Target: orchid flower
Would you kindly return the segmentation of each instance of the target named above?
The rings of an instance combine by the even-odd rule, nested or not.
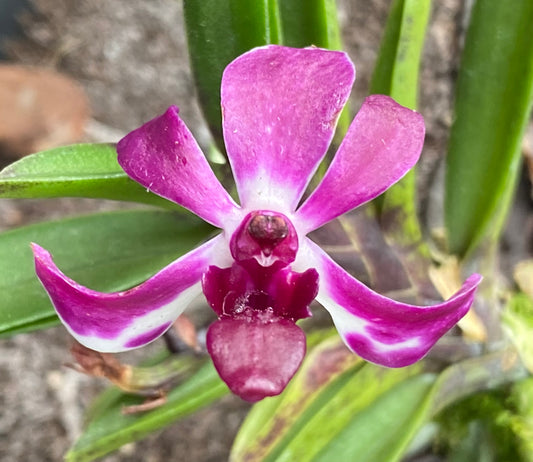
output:
[[[380,296],[346,272],[305,235],[377,196],[401,178],[419,159],[425,131],[422,115],[401,106],[387,96],[376,95],[366,98],[320,184],[299,207],[304,191],[327,150],[335,130],[337,118],[347,100],[355,77],[355,68],[345,53],[314,48],[298,49],[270,45],[245,53],[226,67],[221,84],[223,134],[240,201],[239,206],[217,180],[201,150],[174,107],[125,136],[117,145],[118,161],[128,175],[149,190],[184,207],[221,230],[217,236],[168,265],[144,283],[123,292],[100,293],[77,284],[57,268],[48,252],[34,243],[36,271],[64,325],[78,341],[89,348],[106,352],[118,352],[142,346],[161,336],[195,297],[202,293],[218,318],[208,329],[205,344],[219,374],[233,392],[250,402],[280,394],[299,367],[306,351],[305,335],[296,322],[311,315],[309,305],[315,299],[328,310],[346,345],[365,360],[389,367],[402,367],[417,361],[468,311],[481,277],[473,274],[448,301],[425,308],[402,303]]]

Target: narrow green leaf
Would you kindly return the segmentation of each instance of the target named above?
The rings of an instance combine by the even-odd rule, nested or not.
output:
[[[97,290],[112,291],[124,289],[139,283],[193,247],[212,232],[212,228],[194,217],[159,211],[128,211],[92,215],[53,222],[43,223],[14,230],[0,235],[0,292],[2,296],[0,303],[0,335],[7,335],[53,325],[57,319],[46,294],[35,276],[32,255],[29,244],[34,241],[51,251],[57,264],[68,275],[81,283]]]
[[[370,93],[389,95],[402,105],[415,109],[417,105],[418,81],[420,61],[431,4],[431,0],[395,0],[392,4],[370,86]],[[385,194],[383,208],[384,212],[402,208],[404,213],[402,231],[409,241],[418,242],[422,236],[416,215],[416,182],[414,169],[396,185],[389,189]]]
[[[417,104],[418,81],[420,61],[431,4],[431,0],[395,0],[392,4],[380,50],[370,86],[370,92],[389,95],[402,105],[415,109]],[[412,281],[421,282],[420,293],[425,290],[423,286],[427,286],[427,268],[430,253],[424,241],[416,209],[416,180],[415,169],[412,169],[402,180],[385,192],[381,199],[375,202],[378,207],[382,228],[388,239],[402,256]]]
[[[149,192],[127,176],[118,163],[115,147],[109,144],[78,144],[48,150],[27,156],[10,165],[0,172],[0,198],[31,198],[76,197],[98,198],[137,202],[161,206],[166,208],[179,209],[177,205]]]
[[[167,400],[165,404],[149,412],[125,415],[121,412],[123,407],[143,403],[143,398],[124,394],[115,388],[110,389],[103,393],[95,403],[89,413],[90,419],[83,434],[66,455],[66,460],[72,462],[86,462],[91,461],[121,447],[122,445],[142,439],[147,435],[193,413],[197,410],[208,405],[228,393],[227,387],[220,379],[212,364],[208,363],[195,374],[168,393]]]
[[[230,460],[264,461],[275,462],[292,460],[307,461],[314,460],[331,446],[357,416],[361,415],[361,423],[366,421],[365,412],[399,384],[420,373],[420,366],[402,369],[386,369],[363,363],[343,346],[337,337],[319,344],[306,359],[303,366],[284,393],[279,397],[256,404],[243,424],[233,447]],[[342,458],[334,457],[329,460],[360,460],[361,447],[357,441],[365,436],[351,433],[349,446],[353,457]],[[389,415],[392,423],[406,413],[405,407]],[[374,438],[379,433],[381,442],[387,433],[378,428],[367,438]],[[402,441],[402,447],[406,445],[416,428]],[[390,398],[381,409],[385,410],[394,399]],[[412,396],[424,397],[418,389]],[[429,375],[421,380],[430,384]],[[377,457],[369,460],[387,460]],[[397,400],[400,405],[407,400]],[[388,440],[383,446],[390,445]],[[339,443],[343,448],[347,444]],[[374,425],[379,426],[379,421]]]
[[[347,371],[352,371],[362,366],[363,362],[355,355],[349,351],[335,333],[333,337],[321,342],[309,352],[302,366],[287,388],[281,396],[263,401],[254,406],[241,427],[233,446],[231,456],[231,460],[263,461],[266,455],[272,460],[272,453],[278,450],[297,433],[308,416],[313,414],[330,397],[321,393],[326,389],[342,380]]]
[[[371,94],[386,94],[390,95],[394,71],[394,67],[396,63],[397,51],[402,25],[402,19],[404,4],[404,0],[396,0],[392,2],[389,12],[376,62],[371,79],[369,90]]]
[[[431,4],[431,0],[395,0],[392,4],[370,86],[370,92],[389,95],[402,105],[415,109],[417,104],[418,81],[420,61]]]
[[[332,389],[324,406],[313,415],[307,417],[301,431],[273,457],[269,457],[264,460],[277,462],[295,460],[304,461],[327,460],[356,460],[360,462],[386,462],[397,459],[390,458],[390,454],[396,454],[408,444],[418,426],[411,428],[413,422],[409,419],[426,396],[434,379],[432,375],[417,375],[421,371],[419,366],[401,369],[385,369],[370,364],[366,364],[345,381],[340,389]]]
[[[335,460],[356,460],[360,462],[386,462],[399,461],[410,442],[422,424],[424,415],[424,406],[434,381],[434,376],[430,374],[423,374],[405,379],[389,390],[384,392],[377,400],[369,404],[364,411],[358,413],[313,460],[317,462],[325,462]]]
[[[279,6],[283,36],[283,44],[287,46],[300,47],[315,46],[328,49],[339,50],[343,49],[337,15],[336,3],[335,0],[284,0],[279,2]]]
[[[525,377],[526,372],[521,363],[506,352],[497,352],[490,355],[469,359],[451,366],[438,375],[425,373],[423,363],[401,369],[385,369],[368,364],[358,370],[339,388],[332,388],[325,405],[313,415],[306,415],[306,422],[280,452],[275,450],[264,460],[282,462],[293,460],[314,461],[346,460],[392,462],[400,460],[418,431],[443,408],[469,395],[484,390],[492,390]],[[328,390],[324,390],[324,396],[328,396]]]
[[[191,66],[203,112],[215,140],[220,150],[224,153],[224,146],[222,136],[222,124],[220,102],[220,84],[223,71],[227,64],[241,54],[257,46],[280,42],[280,27],[277,0],[258,0],[251,2],[247,0],[183,0],[184,14]]]
[[[335,338],[320,344],[310,355],[283,395],[255,405],[241,428],[234,445],[231,456],[231,461],[267,462],[353,460],[360,462],[392,462],[399,461],[419,431],[445,407],[474,393],[484,390],[491,390],[524,377],[526,373],[520,362],[504,351],[470,359],[454,364],[439,374],[425,372],[426,364],[422,362],[404,369],[388,369],[365,363],[347,363],[348,357],[338,356],[342,350],[335,348]],[[320,385],[313,387],[313,379]]]
[[[521,138],[529,116],[533,94],[533,42],[530,38],[533,19],[533,2],[529,0],[506,2],[495,0],[478,0],[473,9],[461,62],[455,97],[455,115],[450,137],[445,186],[445,221],[450,252],[462,256],[473,250],[485,236],[493,240],[498,237],[503,222],[501,218],[509,206],[519,166]]]

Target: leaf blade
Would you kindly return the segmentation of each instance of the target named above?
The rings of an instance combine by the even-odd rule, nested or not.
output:
[[[191,414],[202,407],[206,406],[228,393],[227,387],[220,379],[212,364],[208,363],[196,373],[168,393],[166,403],[160,407],[146,413],[130,415],[121,414],[121,407],[139,403],[139,397],[124,394],[113,388],[108,390],[102,394],[94,405],[91,419],[82,435],[69,451],[65,457],[67,461],[76,462],[88,462],[119,448],[125,444],[139,440],[149,434]]]
[[[342,45],[341,36],[337,18],[336,2],[333,0],[285,0],[279,3],[279,8],[283,33],[283,44],[287,46],[296,47],[300,47],[315,46],[335,50],[342,50]]]
[[[197,90],[202,111],[220,151],[224,153],[224,145],[222,133],[222,117],[220,105],[220,86],[223,70],[231,61],[241,54],[255,47],[281,41],[277,0],[259,0],[252,2],[245,0],[184,0],[183,4],[190,63]]]
[[[471,20],[465,43],[456,91],[455,114],[450,136],[445,185],[445,224],[447,228],[450,252],[462,256],[474,249],[484,236],[498,237],[503,221],[497,210],[508,208],[518,171],[520,154],[520,141],[527,122],[533,96],[533,45],[529,39],[530,25],[533,20],[533,5],[532,1],[502,2],[491,0],[478,0],[473,8]],[[495,229],[490,229],[494,219],[499,222]]]
[[[161,206],[166,208],[179,209],[177,205],[147,191],[128,177],[117,162],[117,154],[114,146],[109,144],[79,144],[56,148],[29,155],[10,165],[0,172],[0,198],[41,198],[64,197],[80,197],[97,198],[136,202]]]
[[[383,404],[384,397],[406,381],[415,380],[423,380],[426,388],[430,386],[433,377],[429,375],[418,375],[421,368],[417,366],[403,369],[384,369],[367,363],[364,367],[352,374],[350,379],[345,382],[317,413],[310,418],[300,432],[283,450],[278,456],[269,460],[278,462],[292,460],[310,461],[319,460],[343,460],[374,461],[379,460],[384,462],[395,459],[381,458],[385,455],[381,450],[382,446],[388,450],[392,450],[392,442],[403,447],[409,442],[412,432],[405,432],[401,441],[390,441],[386,444],[381,440],[380,444],[371,447],[365,444],[359,445],[359,436],[364,443],[361,433],[355,439],[353,431],[350,436],[351,442],[349,449],[343,442],[345,430],[354,425],[361,429],[368,423],[366,413],[370,406],[378,406],[380,411],[377,415],[382,416],[383,405],[390,403],[387,398]],[[343,457],[349,455],[348,459],[337,458],[338,447],[343,448],[342,453]],[[378,433],[366,434],[366,437],[375,438],[375,434],[388,435],[380,430]],[[397,413],[406,412],[403,406]],[[403,404],[412,404],[404,399]],[[376,422],[377,427],[383,422]],[[356,395],[353,390],[359,390]]]
[[[305,419],[323,405],[323,391],[342,383],[345,373],[361,366],[363,362],[345,347],[335,333],[333,337],[323,341],[309,352],[302,366],[287,388],[281,396],[271,399],[262,401],[254,406],[241,427],[233,445],[230,460],[238,461],[243,460],[254,461],[273,460],[280,451],[298,431]]]
[[[0,335],[8,335],[54,324],[57,320],[54,310],[34,273],[33,259],[29,243],[34,241],[48,248],[53,254],[58,265],[68,274],[81,283],[97,290],[110,291],[121,290],[141,282],[152,274],[184,253],[212,232],[212,228],[196,218],[160,211],[142,210],[97,214],[29,226],[4,233],[0,237],[0,292],[2,296],[0,303]]]
[[[370,88],[371,93],[387,94],[404,106],[415,109],[417,104],[418,81],[420,61],[423,49],[431,4],[431,0],[396,0],[392,3],[376,66],[372,76]],[[416,166],[398,182],[390,188],[379,198],[373,202],[377,206],[380,223],[384,233],[396,249],[404,262],[410,278],[421,294],[427,295],[429,286],[427,274],[430,252],[423,238],[423,234],[417,214],[416,187]]]

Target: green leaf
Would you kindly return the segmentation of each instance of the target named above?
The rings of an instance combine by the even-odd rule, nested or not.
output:
[[[431,387],[433,376],[426,374],[420,375],[421,366],[401,369],[386,369],[364,363],[344,347],[337,337],[321,343],[308,355],[301,369],[281,396],[256,404],[245,421],[235,441],[230,460],[265,461],[290,461],[333,460],[386,461],[381,450],[386,451],[396,444],[396,450],[407,445],[417,427],[411,429],[398,423],[412,416],[413,401],[424,400]],[[404,394],[399,400],[387,394],[398,386]],[[380,434],[379,443],[376,439],[376,434]],[[382,427],[387,420],[387,428]],[[345,437],[351,442],[346,444]],[[399,432],[403,436],[398,440]]]
[[[232,449],[231,461],[262,462],[356,460],[360,462],[388,462],[399,461],[419,431],[445,407],[471,394],[500,387],[504,384],[521,379],[525,374],[523,366],[507,352],[500,352],[456,363],[439,374],[424,372],[428,363],[423,362],[401,369],[388,369],[361,362],[351,353],[342,347],[339,339],[332,338],[318,345],[306,359],[302,368],[281,396],[256,404],[242,426]]]
[[[220,86],[223,70],[233,59],[252,48],[272,43],[280,43],[280,30],[277,0],[187,0],[183,0],[184,14],[191,66],[199,97],[200,104],[213,136],[220,150],[224,153],[224,146],[222,136],[222,123],[220,103]]]
[[[423,363],[401,369],[384,369],[368,364],[356,372],[351,380],[336,394],[330,397],[323,409],[310,419],[302,431],[287,447],[277,461],[291,460],[289,455],[295,456],[294,460],[310,460],[317,461],[346,460],[391,462],[400,460],[417,432],[444,407],[480,390],[491,390],[524,377],[526,372],[518,360],[509,357],[508,352],[498,352],[493,354],[460,362],[451,366],[438,375],[425,373]],[[311,455],[318,446],[323,446],[316,456]]]
[[[373,365],[367,364],[353,374],[336,393],[330,393],[322,398],[326,403],[318,412],[306,419],[301,431],[280,452],[278,457],[270,460],[282,461],[291,460],[291,454],[297,460],[305,461],[318,460],[331,460],[388,461],[388,453],[396,453],[407,445],[414,433],[411,429],[405,426],[409,421],[401,420],[406,416],[411,417],[413,403],[423,400],[432,383],[432,377],[428,375],[415,375],[421,368],[394,369],[384,369]],[[378,440],[375,435],[381,435]]]
[[[395,0],[392,4],[370,85],[370,94],[387,94],[399,103],[415,110],[417,105],[418,81],[420,60],[424,44],[425,35],[431,4],[431,0]],[[390,209],[403,205],[406,215],[405,231],[413,234],[412,240],[418,239],[421,235],[416,218],[415,203],[415,175],[411,172],[396,185],[389,189],[385,194],[385,201],[391,201],[390,205],[383,208]]]
[[[358,460],[358,462],[373,461],[389,461],[389,455],[406,446],[413,435],[411,429],[401,424],[410,423],[403,420],[404,416],[410,417],[413,403],[423,400],[432,383],[432,376],[428,375],[417,376],[419,368],[395,369],[384,369],[368,364],[352,375],[338,392],[330,395],[325,406],[305,422],[301,432],[287,445],[275,460],[280,461],[295,460],[307,461],[316,460]]]
[[[336,50],[342,50],[342,45],[340,31],[338,23],[336,4],[335,0],[284,0],[279,2],[279,9],[283,34],[283,44],[287,46],[304,48],[313,45],[318,47]]]
[[[355,460],[362,462],[387,461],[398,461],[423,422],[425,402],[433,384],[434,376],[430,374],[422,374],[406,378],[389,389],[381,390],[378,395],[370,400],[365,408],[358,413],[313,460],[317,461],[346,460]],[[398,372],[390,372],[386,375],[397,376]]]
[[[0,235],[0,292],[2,296],[0,303],[0,335],[6,335],[40,328],[55,324],[57,318],[45,292],[34,273],[33,259],[29,244],[35,242],[50,250],[60,268],[73,279],[96,290],[113,291],[125,289],[141,282],[190,249],[212,232],[212,228],[196,218],[162,211],[128,211],[92,215],[53,222],[43,223],[14,230]]]
[[[195,374],[168,393],[165,404],[149,412],[125,415],[121,412],[123,407],[143,403],[143,398],[124,394],[115,388],[110,389],[103,393],[95,403],[89,413],[90,419],[83,434],[66,455],[66,460],[72,462],[88,462],[119,448],[125,444],[140,440],[149,434],[191,414],[202,407],[206,406],[228,393],[227,387],[220,379],[212,364],[208,363]]]
[[[346,373],[362,366],[363,362],[355,355],[351,353],[334,332],[334,337],[321,342],[308,353],[302,366],[287,388],[281,396],[265,400],[254,406],[241,427],[232,448],[231,459],[237,461],[243,460],[256,461],[263,460],[268,453],[268,460],[274,460],[271,452],[276,452],[299,431],[306,418],[323,405],[328,396],[321,394],[324,390],[337,383],[344,382],[342,378]]]
[[[177,205],[152,193],[147,192],[143,187],[129,178],[118,164],[116,151],[114,146],[109,144],[78,144],[48,150],[27,156],[10,165],[0,172],[0,198],[32,198],[77,197],[98,198],[137,202],[156,205],[168,208],[179,209]]]
[[[380,50],[370,86],[370,92],[389,95],[402,105],[415,109],[417,102],[419,67],[431,4],[431,0],[395,0],[392,4]],[[415,168],[401,180],[384,193],[382,197],[375,202],[379,209],[379,217],[384,233],[402,257],[413,281],[421,281],[423,286],[427,286],[427,269],[430,253],[424,241],[416,209],[416,181]],[[420,292],[425,289],[420,287]]]
[[[508,209],[519,169],[520,143],[529,115],[533,93],[533,42],[530,38],[533,19],[533,2],[529,0],[506,2],[495,0],[478,0],[473,9],[462,58],[456,90],[454,121],[450,136],[445,187],[445,221],[450,252],[462,256],[473,250],[485,237],[494,241],[498,238],[503,221],[502,217]]]
[[[370,92],[389,95],[402,105],[415,109],[417,105],[418,79],[421,54],[423,49],[426,29],[431,5],[431,0],[395,0],[392,4],[370,86]]]

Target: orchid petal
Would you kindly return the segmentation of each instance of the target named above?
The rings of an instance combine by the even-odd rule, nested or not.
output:
[[[349,129],[323,180],[297,212],[297,219],[306,234],[336,217],[372,199],[383,192],[407,173],[417,161],[422,149],[425,131],[423,117],[418,113],[402,106],[387,96],[375,95],[367,97]]]
[[[464,316],[472,304],[476,288],[481,280],[481,276],[474,274],[467,279],[459,291],[446,301],[432,306],[420,307],[394,301],[373,291],[347,273],[316,245],[307,239],[299,265],[305,264],[313,267],[319,272],[320,286],[317,301],[323,305],[330,313],[339,333],[349,348],[366,360],[389,367],[401,367],[409,365],[421,359],[439,339]]]
[[[250,402],[255,402],[269,396],[275,396],[282,392],[299,367],[305,355],[306,347],[305,333],[292,321],[287,319],[269,319],[265,322],[259,318],[243,317],[245,318],[223,318],[213,323],[209,328],[207,334],[207,347],[219,375],[226,383],[233,393]]]
[[[47,292],[61,320],[77,341],[91,349],[106,352],[118,352],[142,346],[154,340],[165,332],[193,299],[201,293],[201,277],[203,273],[219,254],[224,252],[221,244],[228,244],[219,236],[183,256],[137,287],[122,292],[110,293],[101,293],[82,286],[64,275],[55,265],[49,252],[33,243],[36,272]]]
[[[188,209],[213,225],[223,228],[228,218],[234,215],[238,207],[215,176],[194,138],[178,115],[178,109],[172,105],[163,115],[157,117],[125,136],[117,145],[118,161],[128,176],[151,191]]]
[[[289,212],[294,210],[310,179],[327,150],[334,132],[338,116],[348,97],[355,77],[354,67],[346,54],[314,48],[296,49],[274,46],[255,49],[239,57],[227,66],[222,78],[221,93],[224,137],[242,206],[248,209],[277,206],[279,212]]]

